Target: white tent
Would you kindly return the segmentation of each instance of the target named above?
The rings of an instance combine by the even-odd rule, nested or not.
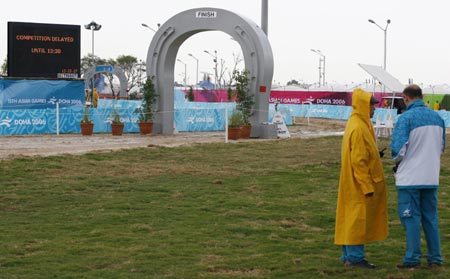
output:
[[[371,75],[374,79],[378,80],[381,83],[387,88],[391,90],[394,94],[395,96],[395,93],[401,93],[403,90],[405,86],[397,79],[393,76],[384,70],[382,67],[373,65],[361,64],[359,63],[358,65]]]
[[[361,64],[359,63],[358,65],[371,75],[373,78],[377,80],[392,92],[392,96],[388,97],[391,101],[391,108],[393,108],[394,107],[395,99],[401,99],[401,97],[397,96],[396,97],[396,93],[401,93],[405,87],[399,80],[384,70],[382,67],[373,65]]]

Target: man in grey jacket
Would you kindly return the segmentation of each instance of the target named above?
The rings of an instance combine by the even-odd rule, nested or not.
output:
[[[393,132],[391,146],[392,156],[396,163],[395,172],[396,187],[398,192],[398,213],[402,224],[406,232],[406,252],[402,263],[397,265],[398,268],[411,268],[418,267],[421,263],[420,241],[421,237],[421,224],[424,231],[428,248],[427,262],[430,267],[441,266],[442,260],[438,223],[437,204],[437,190],[439,183],[440,159],[445,147],[445,124],[439,114],[424,105],[421,87],[413,84],[405,88],[403,92],[404,101],[407,106],[407,111],[400,115]]]

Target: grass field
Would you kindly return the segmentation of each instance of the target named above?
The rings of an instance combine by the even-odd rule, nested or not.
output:
[[[324,138],[242,142],[227,144],[206,144],[174,148],[155,147],[77,156],[34,157],[0,162],[0,278],[265,278],[449,278],[447,261],[439,270],[396,270],[395,264],[400,263],[404,252],[404,233],[396,214],[396,193],[391,172],[393,162],[388,158],[383,159],[388,185],[388,199],[390,236],[384,241],[368,244],[366,248],[367,258],[379,267],[371,271],[344,267],[340,261],[340,247],[333,244],[335,211],[339,175],[341,136]],[[442,166],[439,210],[444,261],[450,260],[449,187],[450,166],[449,151],[445,152]],[[388,146],[388,141],[381,141],[380,147]],[[424,242],[423,251],[426,255],[426,246]]]

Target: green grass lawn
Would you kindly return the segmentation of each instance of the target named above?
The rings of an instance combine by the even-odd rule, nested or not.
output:
[[[339,176],[341,136],[323,138],[241,142],[226,144],[207,144],[173,148],[155,147],[76,156],[39,157],[0,161],[0,278],[250,278],[447,278],[450,243],[449,150],[444,155],[441,175],[440,210],[441,239],[445,264],[440,270],[397,270],[394,265],[401,262],[405,246],[404,233],[396,213],[396,193],[391,172],[393,162],[388,158],[383,159],[388,185],[388,197],[390,234],[387,240],[366,245],[367,258],[379,267],[373,271],[344,267],[340,261],[340,247],[333,244],[335,211]],[[388,141],[381,141],[380,147],[388,146]],[[426,254],[425,242],[422,250]]]

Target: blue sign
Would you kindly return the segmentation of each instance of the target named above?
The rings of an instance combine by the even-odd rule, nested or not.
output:
[[[114,67],[110,65],[102,65],[100,66],[96,66],[95,71],[98,72],[114,72]]]
[[[76,106],[83,106],[84,102],[84,81],[80,80],[76,81],[56,80],[20,80],[0,79],[0,109],[13,109],[17,110],[28,109],[40,109],[55,108],[57,102],[61,108]]]

